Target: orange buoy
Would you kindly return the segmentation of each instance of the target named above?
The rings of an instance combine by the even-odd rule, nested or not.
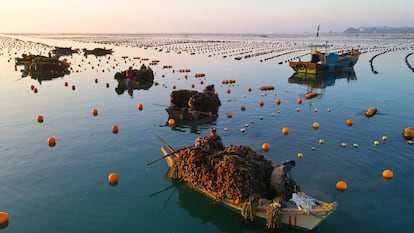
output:
[[[248,92],[251,92],[252,90],[252,88],[250,86],[248,89]]]
[[[244,104],[242,105],[241,106],[241,110],[244,111],[246,110],[246,105]]]
[[[405,139],[410,140],[413,138],[413,127],[406,127],[404,130],[403,135]]]
[[[95,116],[99,115],[98,114],[98,110],[94,108],[92,111],[92,115]]]
[[[336,189],[340,191],[345,191],[347,190],[347,186],[346,182],[342,181],[338,181],[336,184]]]
[[[393,178],[393,172],[391,170],[387,169],[385,169],[384,171],[383,169],[382,176],[384,179],[389,180]]]
[[[143,106],[140,102],[137,107],[138,107],[138,110],[142,111],[143,110]]]
[[[53,137],[49,137],[48,140],[48,144],[50,147],[54,147],[56,144],[56,139]]]
[[[114,184],[118,183],[118,174],[116,173],[110,173],[108,176],[108,181],[110,184]]]
[[[5,223],[8,222],[8,213],[4,212],[0,212],[0,225]]]
[[[352,119],[348,119],[347,118],[346,123],[348,126],[352,126],[353,124],[353,120]]]
[[[201,79],[200,84],[203,85],[204,83],[203,79],[202,81]]]
[[[312,126],[314,129],[318,129],[319,127],[319,123],[317,122],[313,122]]]
[[[303,100],[302,102],[302,98],[298,98],[297,101],[298,104],[302,104]]]
[[[168,124],[171,128],[172,127],[175,125],[175,120],[171,118],[171,119],[168,120]]]
[[[280,99],[276,99],[276,104],[279,105],[281,104],[281,100]]]
[[[259,104],[262,108],[264,105],[264,101],[262,100],[260,100]]]
[[[230,94],[232,92],[230,91],[232,90],[228,89],[226,90],[227,94]]]
[[[227,115],[228,118],[232,118],[232,112],[228,112]]]
[[[269,143],[266,143],[262,144],[262,149],[264,152],[268,152],[270,149],[270,144]]]
[[[112,128],[112,132],[115,134],[117,134],[119,130],[117,125],[113,125]]]
[[[195,88],[195,84],[192,84],[192,88]]]
[[[43,123],[44,119],[42,115],[38,115],[37,118],[38,123]]]
[[[365,113],[366,117],[370,118],[371,117],[376,114],[377,110],[378,109],[374,107],[370,107]]]
[[[76,86],[74,85],[72,85],[72,90],[76,90]]]
[[[289,131],[288,127],[284,127],[283,129],[282,127],[282,133],[283,135],[287,135],[289,132]]]

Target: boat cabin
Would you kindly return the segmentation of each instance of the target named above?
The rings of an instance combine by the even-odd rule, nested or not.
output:
[[[314,44],[312,45],[311,46],[311,62],[314,63],[326,63],[325,60],[326,55],[329,55],[330,53],[330,46],[326,44]]]

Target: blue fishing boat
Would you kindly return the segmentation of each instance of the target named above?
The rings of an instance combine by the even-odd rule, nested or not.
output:
[[[361,53],[359,50],[353,49],[341,53],[337,53],[331,52],[330,45],[326,44],[314,44],[310,46],[311,48],[311,61],[301,61],[301,58],[297,61],[293,61],[289,62],[289,66],[292,67],[295,72],[300,73],[314,74],[330,72],[340,72],[352,68],[357,62]]]

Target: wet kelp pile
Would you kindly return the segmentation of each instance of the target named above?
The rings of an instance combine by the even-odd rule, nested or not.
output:
[[[258,196],[268,199],[272,199],[272,192],[270,186],[270,177],[273,169],[272,162],[254,151],[248,146],[238,146],[232,145],[222,150],[204,150],[200,148],[188,148],[180,150],[177,154],[177,158],[174,163],[169,172],[169,176],[173,179],[181,182],[185,182],[194,187],[200,188],[214,194],[218,202],[224,199],[232,200],[237,204],[247,201],[252,196]]]
[[[205,147],[189,148],[182,149],[176,153],[177,157],[170,168],[168,174],[170,178],[179,182],[184,182],[194,189],[198,189],[210,194],[214,198],[217,203],[223,201],[241,206],[241,215],[245,220],[253,221],[257,206],[266,205],[266,227],[270,229],[278,229],[282,226],[281,223],[280,198],[275,196],[270,184],[270,179],[273,169],[272,162],[256,152],[252,150],[249,146],[239,145],[231,145],[221,150],[206,150]]]
[[[174,118],[184,120],[190,120],[202,118],[211,118],[209,117],[217,118],[218,110],[221,105],[221,102],[218,96],[215,92],[215,88],[214,85],[208,85],[200,92],[193,90],[175,90],[170,93],[170,106],[166,110],[168,113],[170,118]],[[189,111],[193,112],[192,117],[188,116]],[[194,113],[196,113],[196,117]]]

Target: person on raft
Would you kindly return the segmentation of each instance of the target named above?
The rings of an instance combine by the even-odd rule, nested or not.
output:
[[[292,193],[301,191],[299,187],[293,179],[291,173],[292,168],[295,167],[295,161],[293,160],[288,160],[279,165],[275,167],[274,168],[272,172],[270,181],[271,187],[273,192],[276,197],[281,197],[283,202],[288,202],[292,197]]]
[[[209,143],[213,145],[214,145],[215,148],[220,150],[224,149],[224,145],[223,145],[221,137],[216,133],[216,127],[215,129],[214,127],[210,129],[209,139]]]
[[[192,97],[190,97],[188,103],[187,102],[188,108],[188,120],[197,120],[198,118],[198,112],[195,107],[194,100],[194,98]]]
[[[210,130],[210,134],[209,135],[202,138],[198,136],[195,142],[195,147],[198,148],[204,149],[210,151],[222,150],[225,148],[222,142],[222,140],[220,136],[216,134],[216,128],[212,127]]]

